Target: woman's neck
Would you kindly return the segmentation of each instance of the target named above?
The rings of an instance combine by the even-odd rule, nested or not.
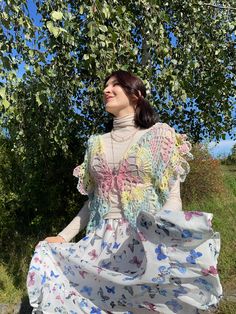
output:
[[[113,120],[113,129],[114,131],[120,129],[126,128],[127,129],[132,129],[136,128],[134,120],[135,114],[133,113],[120,117],[115,117]]]

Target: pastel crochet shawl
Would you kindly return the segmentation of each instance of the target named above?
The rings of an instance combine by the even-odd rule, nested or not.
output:
[[[101,225],[104,216],[111,210],[110,197],[115,187],[119,190],[121,203],[125,218],[129,220],[131,226],[135,228],[138,215],[143,210],[155,215],[162,207],[166,201],[172,186],[178,177],[182,183],[189,171],[189,165],[186,159],[192,157],[190,151],[192,147],[185,134],[177,134],[175,130],[165,123],[156,123],[146,132],[130,147],[121,160],[118,168],[115,172],[110,168],[106,159],[104,145],[101,135],[92,135],[87,142],[87,146],[83,163],[74,169],[73,175],[78,178],[78,183],[77,188],[81,194],[88,195],[89,201],[90,218],[87,228],[87,232],[91,231]]]

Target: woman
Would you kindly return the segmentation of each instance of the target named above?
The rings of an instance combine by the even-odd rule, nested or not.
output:
[[[146,91],[143,82],[131,73],[119,70],[108,76],[105,81],[104,92],[105,109],[114,116],[112,131],[101,135],[92,135],[88,141],[84,162],[73,171],[78,180],[78,189],[80,193],[88,195],[88,200],[79,213],[66,228],[55,237],[48,237],[37,246],[30,266],[27,283],[30,301],[35,313],[158,313],[197,313],[201,310],[207,310],[217,305],[220,299],[222,291],[216,268],[220,245],[219,234],[212,231],[211,224],[212,214],[200,212],[183,212],[180,196],[180,181],[183,182],[190,168],[185,158],[191,156],[190,152],[191,146],[184,135],[177,134],[174,129],[166,124],[156,122],[154,111],[146,99]],[[76,244],[68,242],[87,225],[86,236]]]

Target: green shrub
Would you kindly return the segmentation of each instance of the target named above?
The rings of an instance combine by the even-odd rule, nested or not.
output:
[[[181,186],[181,193],[184,206],[195,201],[207,199],[212,196],[217,194],[218,195],[224,192],[223,174],[220,165],[220,161],[212,157],[209,153],[207,147],[201,144],[194,144],[193,147],[192,152],[194,159],[189,162],[190,168],[190,172],[187,177],[185,181]]]

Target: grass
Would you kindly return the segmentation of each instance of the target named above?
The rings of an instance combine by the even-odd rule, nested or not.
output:
[[[215,231],[219,231],[221,235],[221,250],[218,268],[225,296],[216,312],[218,314],[236,314],[236,165],[232,166],[222,166],[224,177],[225,191],[223,195],[214,196],[204,201],[195,202],[187,206],[186,210],[198,210],[206,212],[210,212],[214,214],[213,225]],[[11,246],[10,261],[9,265],[0,264],[0,303],[4,303],[14,305],[26,296],[25,281],[33,245],[30,241],[21,242],[20,239]]]
[[[208,200],[195,202],[187,206],[187,210],[198,210],[213,213],[214,217],[213,222],[213,226],[214,230],[220,232],[221,238],[221,249],[218,267],[225,297],[221,303],[216,313],[219,314],[236,314],[236,247],[236,165],[232,166],[222,166],[224,176],[225,192],[223,195],[214,196]]]
[[[8,273],[6,267],[3,266],[5,265],[0,265],[0,304],[8,304],[7,309],[3,309],[5,314],[9,313],[13,313],[14,309],[14,306],[18,303],[19,303],[23,296],[23,293],[21,289],[17,289],[14,284],[13,276]]]

